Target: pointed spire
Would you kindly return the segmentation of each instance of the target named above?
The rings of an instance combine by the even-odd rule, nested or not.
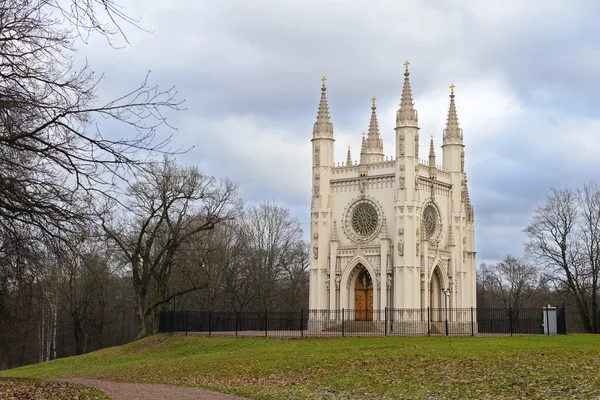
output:
[[[366,140],[363,131],[363,139],[361,151],[361,163],[378,163],[384,161],[383,142],[380,136],[376,112],[376,97],[372,98],[371,116],[368,133]]]
[[[372,108],[371,106],[372,111],[371,116],[367,140],[375,141],[376,140],[380,142],[380,137],[377,118],[376,113],[376,98],[374,97],[370,100],[372,100]]]
[[[314,125],[313,134],[313,138],[333,138],[333,125],[330,120],[330,116],[329,111],[326,94],[327,89],[325,84],[326,78],[324,77],[320,80],[322,81],[321,96],[317,117],[317,120]]]
[[[431,135],[430,143],[429,156],[429,167],[431,168],[435,168],[436,166],[435,155],[434,144],[433,135]]]
[[[461,142],[463,137],[462,129],[459,128],[459,124],[457,114],[454,98],[455,96],[454,91],[455,85],[451,83],[450,88],[450,103],[447,120],[446,128],[444,131],[444,140],[449,139],[459,139]]]
[[[346,162],[346,166],[351,166],[352,164],[352,160],[351,155],[350,146],[348,146],[347,158]]]
[[[360,158],[359,163],[361,164],[365,164],[368,162],[367,159],[367,144],[365,134],[366,136],[366,134],[363,130],[362,135],[361,150],[360,154]]]
[[[408,67],[410,63],[407,61],[404,63],[405,69],[404,77],[405,76],[401,99],[400,108],[397,113],[397,124],[403,120],[418,121],[417,113],[414,107],[411,88],[409,78],[409,72]]]

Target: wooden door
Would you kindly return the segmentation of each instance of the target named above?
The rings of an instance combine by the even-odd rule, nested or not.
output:
[[[355,320],[363,321],[368,320],[373,320],[373,283],[367,270],[363,269],[358,275],[355,282]]]

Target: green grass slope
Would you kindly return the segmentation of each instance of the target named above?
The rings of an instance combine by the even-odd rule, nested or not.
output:
[[[451,338],[441,337],[423,338],[389,337],[367,338],[311,338],[292,340],[257,338],[231,338],[157,335],[123,346],[103,350],[76,357],[72,357],[1,372],[0,376],[38,378],[63,377],[82,377],[141,383],[162,383],[203,387],[218,391],[259,399],[316,398],[442,398],[446,399],[527,398],[600,398],[600,335],[575,335],[552,337],[479,337]]]

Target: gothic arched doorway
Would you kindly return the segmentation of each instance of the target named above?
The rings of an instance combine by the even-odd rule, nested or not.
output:
[[[443,303],[444,299],[442,279],[439,267],[436,267],[432,275],[430,283],[430,296],[429,301],[431,312],[430,319],[433,321],[439,321],[443,320]]]
[[[355,320],[365,321],[368,320],[373,320],[373,284],[372,279],[368,271],[364,267],[360,266],[359,272],[355,281],[354,290],[354,295],[355,303],[354,307],[355,311]]]

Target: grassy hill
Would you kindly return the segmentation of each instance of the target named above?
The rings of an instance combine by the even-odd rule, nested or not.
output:
[[[288,340],[261,338],[230,338],[158,335],[123,346],[111,348],[87,354],[0,372],[0,377],[48,378],[53,377],[84,377],[118,381],[196,386],[252,398],[271,399],[304,398],[478,398],[600,398],[600,335],[583,335],[523,337],[408,338],[404,337],[350,338],[312,338]]]

